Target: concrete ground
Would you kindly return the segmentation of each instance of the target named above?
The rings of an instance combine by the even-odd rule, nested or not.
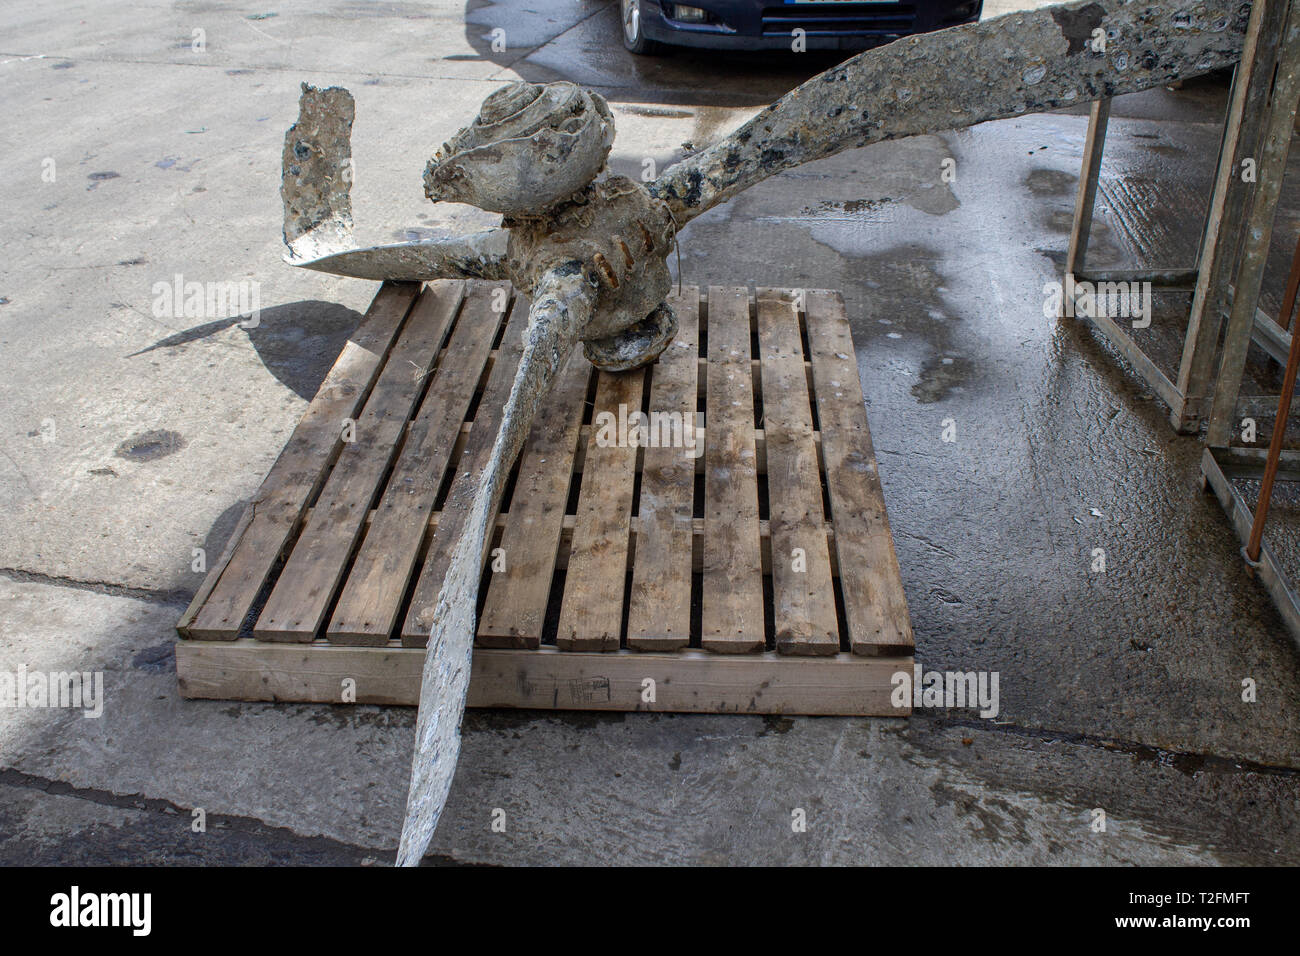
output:
[[[684,280],[844,290],[921,661],[927,669],[998,671],[1002,712],[990,722],[969,711],[921,710],[909,720],[473,712],[433,860],[463,863],[1300,863],[1300,656],[1260,586],[1246,575],[1219,505],[1198,490],[1198,440],[1173,435],[1162,407],[1085,327],[1044,317],[1043,299],[1065,247],[1087,119],[1079,114],[1035,116],[857,150],[774,178],[693,223],[680,237]],[[391,860],[403,808],[415,716],[412,709],[190,702],[177,696],[172,627],[202,577],[190,568],[193,547],[216,554],[375,290],[373,284],[293,271],[280,263],[279,149],[302,82],[347,84],[357,96],[355,212],[363,240],[467,228],[486,217],[421,199],[422,163],[502,80],[569,78],[603,92],[617,116],[613,170],[634,175],[712,141],[834,59],[696,54],[638,60],[620,49],[615,5],[605,0],[538,0],[527,9],[480,1],[115,4],[50,0],[0,14],[0,74],[8,120],[0,129],[0,203],[7,225],[0,302],[0,671],[104,670],[108,700],[99,720],[61,709],[0,709],[0,862],[369,863]],[[1226,90],[1206,83],[1117,100],[1094,260],[1175,265],[1198,228]],[[260,282],[262,324],[155,314],[152,286],[179,274],[188,280]],[[806,810],[808,832],[791,832],[793,809]],[[1156,325],[1176,326],[1179,308],[1167,306]],[[494,808],[506,811],[505,833],[490,828]],[[1105,550],[1106,572],[1092,572],[1094,548]],[[208,830],[191,832],[200,807]]]

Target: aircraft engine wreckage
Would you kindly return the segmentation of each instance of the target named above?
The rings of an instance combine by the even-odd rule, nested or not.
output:
[[[727,138],[673,166],[649,185],[601,174],[614,139],[614,118],[602,97],[569,84],[511,84],[488,95],[476,119],[438,151],[423,174],[429,199],[467,202],[503,215],[501,227],[477,234],[361,248],[352,241],[350,137],[355,105],[346,89],[303,86],[298,122],[286,134],[283,161],[284,236],[290,265],[370,280],[507,279],[532,299],[523,352],[487,466],[468,499],[448,503],[468,511],[436,605],[424,669],[408,804],[397,860],[400,865],[417,865],[432,838],[453,779],[473,649],[477,593],[488,537],[508,472],[519,454],[540,401],[579,340],[592,364],[609,371],[633,369],[654,361],[675,334],[676,319],[665,301],[671,282],[667,259],[679,229],[696,216],[777,172],[873,142],[951,129],[1150,88],[1233,64],[1239,59],[1251,5],[1241,0],[1135,2],[1097,0],[1045,8],[896,41],[854,57],[797,87]]]

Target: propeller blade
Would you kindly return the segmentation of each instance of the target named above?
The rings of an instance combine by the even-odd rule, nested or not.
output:
[[[1132,2],[1125,0],[1084,0],[913,36],[864,52],[800,85],[720,142],[668,168],[649,189],[669,205],[678,226],[780,171],[873,142],[943,131],[1151,88],[1234,64],[1239,60],[1251,5],[1235,0]]]

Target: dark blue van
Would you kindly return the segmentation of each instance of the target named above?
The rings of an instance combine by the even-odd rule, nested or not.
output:
[[[653,54],[661,44],[727,50],[757,50],[794,49],[797,41],[806,50],[863,50],[901,37],[979,20],[983,0],[914,0],[908,3],[843,0],[693,0],[698,6],[655,0],[620,0],[625,47],[634,53]]]

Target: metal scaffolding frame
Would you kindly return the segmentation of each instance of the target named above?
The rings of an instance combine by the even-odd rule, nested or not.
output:
[[[1293,341],[1289,333],[1300,281],[1300,242],[1293,258],[1279,321],[1263,318],[1274,337],[1285,335],[1289,351],[1269,449],[1233,447],[1230,442],[1239,422],[1239,392],[1250,341],[1259,339],[1259,310],[1247,305],[1258,297],[1271,240],[1276,209],[1285,174],[1300,95],[1300,10],[1291,9],[1280,39],[1275,78],[1263,117],[1264,129],[1259,158],[1259,183],[1253,195],[1234,286],[1242,293],[1232,302],[1201,465],[1202,485],[1215,493],[1243,544],[1242,557],[1268,591],[1296,642],[1300,643],[1300,599],[1279,557],[1263,541],[1274,480],[1300,481],[1300,451],[1282,448],[1300,357],[1300,341]],[[1261,480],[1260,498],[1254,510],[1231,480],[1243,478]]]
[[[1240,336],[1242,325],[1231,321],[1240,313],[1249,316],[1244,342],[1232,338],[1221,363],[1239,385],[1247,349],[1252,339],[1280,362],[1285,362],[1291,335],[1258,310],[1259,277],[1252,273],[1243,275],[1245,296],[1236,296],[1231,279],[1239,261],[1248,205],[1252,229],[1261,217],[1255,213],[1266,190],[1265,169],[1259,168],[1257,184],[1243,181],[1243,163],[1258,156],[1266,115],[1270,115],[1274,71],[1279,59],[1279,44],[1291,7],[1289,0],[1257,0],[1253,7],[1240,63],[1235,69],[1210,203],[1204,221],[1196,262],[1188,269],[1088,270],[1086,258],[1111,104],[1109,97],[1092,105],[1065,267],[1066,282],[1148,282],[1165,291],[1191,291],[1193,296],[1176,379],[1170,379],[1115,320],[1095,309],[1085,317],[1096,326],[1170,408],[1171,425],[1180,433],[1195,434],[1212,412],[1216,378],[1215,362],[1225,312]],[[1278,192],[1274,187],[1267,207],[1270,223]]]
[[[1276,320],[1259,309],[1259,298],[1300,97],[1300,0],[1255,0],[1240,62],[1235,69],[1211,196],[1194,265],[1186,269],[1088,270],[1086,257],[1112,101],[1103,98],[1092,105],[1065,269],[1066,282],[1150,282],[1155,289],[1193,292],[1177,377],[1170,379],[1113,318],[1094,308],[1085,315],[1170,408],[1170,423],[1179,433],[1194,434],[1207,425],[1206,443],[1200,463],[1203,490],[1216,494],[1242,544],[1243,560],[1267,590],[1294,639],[1300,644],[1300,596],[1278,556],[1263,540],[1274,481],[1300,482],[1300,450],[1281,448],[1300,361],[1300,342],[1292,343],[1292,316],[1300,287],[1300,243],[1296,250],[1281,312]],[[1279,397],[1240,395],[1249,347],[1253,342],[1287,369]],[[1277,414],[1269,449],[1233,446],[1232,438],[1245,416],[1273,413]],[[1233,481],[1245,478],[1261,480],[1260,499],[1254,510]],[[1253,163],[1254,180],[1242,174]]]

